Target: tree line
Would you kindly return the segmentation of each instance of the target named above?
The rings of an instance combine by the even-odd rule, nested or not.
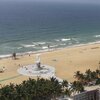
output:
[[[64,79],[62,83],[61,83],[55,78],[52,77],[49,81],[49,79],[37,78],[37,80],[29,78],[27,81],[23,81],[22,83],[18,85],[16,84],[17,85],[13,84],[7,85],[3,87],[1,87],[0,92],[0,100],[52,100],[50,99],[54,100],[58,97],[64,95],[70,96],[72,92],[72,91],[76,91],[80,92],[84,91],[84,87],[83,86],[80,82],[74,83],[74,82],[70,84],[72,84],[71,87],[69,87],[68,82],[65,80]]]
[[[86,73],[82,73],[79,71],[77,71],[74,76],[78,81],[82,82],[82,84],[87,86],[88,85],[96,85],[100,84],[100,70],[98,69],[94,70],[96,71],[92,71],[89,69],[84,72]]]
[[[39,76],[36,80],[34,79],[29,78],[29,79],[24,81],[20,84],[12,84],[4,86],[3,85],[0,89],[0,100],[56,100],[56,98],[62,96],[67,95],[65,96],[70,96],[75,92],[79,93],[84,91],[84,85],[88,85],[89,81],[90,82],[96,81],[96,84],[100,84],[100,70],[92,71],[89,69],[84,73],[79,72],[81,71],[77,71],[74,76],[75,76],[76,79],[77,80],[69,84],[67,80],[63,80],[63,82],[59,82],[56,78],[53,78],[53,77],[49,79],[39,78]]]

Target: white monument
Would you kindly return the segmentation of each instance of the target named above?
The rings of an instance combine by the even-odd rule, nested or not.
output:
[[[30,76],[38,76],[48,78],[56,76],[55,75],[55,68],[51,66],[47,65],[41,64],[40,54],[37,54],[36,57],[35,64],[24,66],[20,68],[16,71],[19,71],[17,72],[23,75]]]
[[[40,55],[38,55],[40,54],[36,55],[36,66],[38,69],[42,67],[41,66]]]

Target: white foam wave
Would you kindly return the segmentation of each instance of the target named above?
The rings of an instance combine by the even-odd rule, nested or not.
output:
[[[96,44],[100,44],[100,41],[95,41],[97,42],[89,42],[85,44],[80,44],[76,45],[78,44],[71,46],[67,46],[70,47],[77,47],[90,45]]]
[[[93,37],[100,37],[100,35],[96,35]]]
[[[46,44],[46,42],[33,42],[34,45],[42,45]]]
[[[65,38],[61,39],[61,41],[68,41],[72,39],[69,38]]]
[[[21,49],[23,47],[17,47],[17,49]]]
[[[91,42],[87,44],[100,44],[100,41],[95,41],[97,42]]]
[[[32,41],[33,45],[38,45],[38,43],[37,42],[33,42]]]
[[[0,58],[8,58],[12,56],[13,55],[10,54],[6,55],[0,55]]]
[[[72,38],[72,40],[77,41],[79,40],[76,38]]]
[[[67,45],[65,43],[63,44],[59,44],[62,45]]]
[[[48,50],[48,46],[42,46],[42,49],[40,50],[35,51],[23,52],[17,53],[16,51],[17,55],[25,55],[33,53],[38,53],[50,51],[62,49],[65,47],[61,48],[63,47],[59,48],[61,47],[57,48],[49,48]],[[62,43],[58,45],[66,45],[66,47],[64,48],[68,47],[66,48],[73,47],[77,47],[87,45],[91,44],[89,45],[94,44],[100,44],[100,41],[96,41],[94,42],[89,42],[85,44],[80,43],[82,44],[76,44],[75,46],[75,44],[68,46],[67,45],[68,44]],[[12,56],[12,54],[9,54],[5,55],[0,55],[0,58],[8,58]],[[53,46],[52,44],[53,47],[57,45],[55,45]],[[23,46],[22,47],[23,49]],[[26,45],[26,47],[27,47],[27,46]],[[29,46],[28,45],[28,47],[29,47]],[[35,45],[35,47],[36,47],[36,46]],[[20,47],[19,46],[19,48],[20,48]]]
[[[27,48],[30,47],[34,47],[36,45],[28,45],[22,44],[22,46]]]
[[[80,43],[77,38],[72,38],[72,40],[74,40],[78,45]],[[72,43],[71,42],[71,44],[72,44]]]
[[[59,42],[60,40],[59,39],[55,39],[55,41]]]
[[[38,44],[42,44],[40,45],[46,44],[46,42],[38,42]]]
[[[51,47],[51,48],[59,46],[57,45],[53,45],[49,47]]]
[[[48,47],[47,46],[43,46],[42,49],[48,49]]]

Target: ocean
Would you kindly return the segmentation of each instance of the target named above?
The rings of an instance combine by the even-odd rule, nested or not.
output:
[[[71,46],[86,44],[91,43],[99,43],[100,41],[100,5],[78,4],[64,3],[60,3],[54,2],[56,3],[44,2],[16,2],[12,1],[14,2],[0,2],[0,56],[2,57],[13,53],[14,52],[19,53],[36,52],[40,51],[44,51],[48,49],[63,48]]]

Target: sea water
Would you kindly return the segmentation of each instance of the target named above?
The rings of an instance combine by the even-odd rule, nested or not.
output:
[[[90,43],[99,43],[100,39],[100,5],[79,4],[65,3],[60,3],[54,2],[56,3],[44,2],[31,2],[33,1],[27,2],[15,2],[10,1],[8,2],[0,2],[0,56],[11,54],[14,52],[19,53],[32,52],[30,51],[34,52],[42,50],[53,49],[58,48],[62,48],[70,46],[85,44]]]

